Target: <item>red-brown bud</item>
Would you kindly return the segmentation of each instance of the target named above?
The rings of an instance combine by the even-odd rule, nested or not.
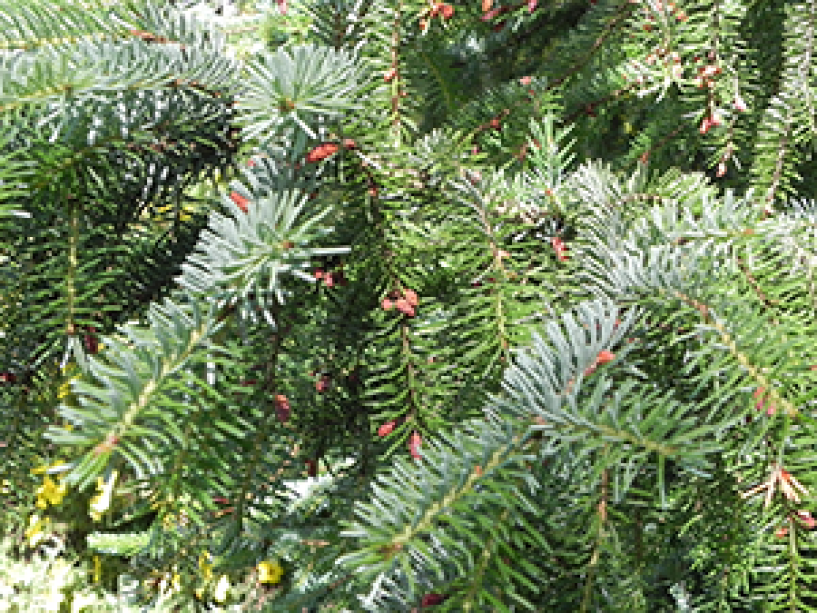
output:
[[[396,425],[396,421],[392,420],[383,424],[379,427],[377,432],[379,437],[383,437],[387,436],[392,433]]]
[[[316,382],[315,387],[319,393],[323,393],[329,390],[331,383],[331,379],[329,375],[322,375],[320,379]]]
[[[405,315],[412,318],[415,314],[415,310],[409,303],[405,298],[400,298],[395,301],[395,305],[398,310]]]
[[[88,327],[88,333],[84,337],[84,343],[87,353],[91,355],[97,354],[99,351],[99,345],[98,338],[96,334],[96,329],[93,327]]]
[[[408,289],[404,291],[404,297],[410,306],[414,307],[418,306],[419,302],[417,293],[414,290]]]
[[[230,199],[235,203],[242,212],[247,213],[249,200],[234,190],[230,195]]]
[[[567,248],[563,240],[559,237],[554,237],[550,240],[553,248],[559,261],[567,261],[568,257],[566,253]]]
[[[324,143],[313,148],[307,155],[306,158],[306,163],[313,163],[324,160],[337,152],[339,148],[337,144],[333,143]]]
[[[442,603],[446,600],[447,596],[435,593],[431,593],[424,595],[421,601],[421,606],[424,607],[434,606]]]
[[[761,410],[765,408],[767,415],[771,416],[776,412],[776,408],[773,403],[769,403],[768,408],[766,408],[767,400],[767,396],[764,387],[759,387],[754,392],[753,396],[757,401],[755,406],[756,410]]]
[[[609,363],[615,359],[615,354],[607,350],[602,350],[598,355],[596,361],[597,364],[602,365]]]
[[[803,524],[808,530],[814,529],[817,525],[817,520],[811,515],[810,511],[806,510],[798,510],[797,513],[797,517]]]
[[[291,414],[291,407],[286,396],[279,394],[275,396],[275,410],[278,421],[282,423],[287,423]]]
[[[411,456],[415,459],[419,459],[421,456],[420,452],[420,448],[422,444],[422,438],[420,434],[415,430],[411,435],[409,439],[408,445]]]

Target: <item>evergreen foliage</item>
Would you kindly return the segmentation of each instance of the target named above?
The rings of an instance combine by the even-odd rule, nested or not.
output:
[[[173,4],[150,1],[0,0],[0,309],[0,442],[11,510],[23,517],[35,512],[33,468],[43,464],[67,491],[41,489],[35,506],[70,525],[68,538],[89,554],[122,556],[132,577],[204,575],[203,602],[219,592],[217,576],[239,577],[265,559],[282,559],[285,579],[257,602],[271,611],[804,611],[817,609],[817,463],[815,311],[817,304],[814,181],[817,3],[689,0],[582,0],[432,4],[419,0],[305,0],[275,7],[269,20],[292,18],[297,36],[270,29],[269,48],[241,59],[229,54],[223,33]],[[309,477],[309,492],[294,492]]]

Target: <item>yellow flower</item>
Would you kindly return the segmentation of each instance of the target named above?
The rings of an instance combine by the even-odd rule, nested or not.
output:
[[[196,209],[190,205],[185,205],[180,208],[179,218],[182,222],[191,219],[191,218]],[[156,213],[158,213],[160,217],[167,217],[171,214],[175,214],[175,207],[171,206],[164,206],[155,208]],[[147,213],[143,213],[143,217],[149,217]]]
[[[40,509],[46,509],[49,504],[56,506],[61,503],[67,491],[67,487],[64,483],[59,485],[46,473],[43,481],[43,485],[37,489],[37,496],[35,504]]]
[[[259,576],[258,579],[260,583],[269,584],[275,584],[279,583],[283,575],[284,569],[278,561],[261,561],[257,567]]]
[[[31,474],[42,474],[47,473],[52,470],[66,466],[65,462],[59,461],[55,463],[48,466],[42,466],[35,468],[31,470]]]
[[[230,586],[229,580],[226,575],[221,575],[221,576],[215,588],[214,595],[214,599],[219,603],[224,603],[227,598]]]
[[[72,381],[76,380],[79,376],[78,375],[64,382],[58,389],[57,397],[60,400],[68,399],[70,401],[74,401],[74,396],[72,386]]]
[[[5,494],[10,493],[10,488],[11,484],[9,480],[5,479],[1,481],[0,482],[0,493]]]
[[[29,547],[36,547],[45,537],[45,530],[49,523],[49,518],[43,518],[36,514],[33,514],[29,520],[29,526],[25,533],[25,536],[28,540]]]
[[[63,374],[68,376],[58,388],[57,398],[65,404],[74,405],[76,404],[76,397],[73,391],[73,382],[79,380],[81,374],[76,364],[70,363],[63,368]]]
[[[98,584],[101,580],[102,576],[102,561],[100,555],[93,555],[93,582]]]
[[[210,580],[212,577],[212,570],[213,566],[210,562],[211,557],[208,552],[202,552],[199,558],[199,567],[202,578],[206,581]]]
[[[89,513],[94,521],[99,521],[104,513],[109,509],[115,482],[118,476],[118,471],[114,470],[111,474],[109,481],[105,482],[101,476],[97,480],[97,486],[100,493],[91,499],[91,508]]]

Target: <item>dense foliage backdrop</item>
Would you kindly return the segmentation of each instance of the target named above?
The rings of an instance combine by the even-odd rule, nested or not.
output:
[[[815,345],[815,125],[817,2],[764,0],[490,0],[453,4],[404,0],[281,0],[226,32],[180,2],[77,0],[0,0],[0,430],[3,525],[14,537],[8,555],[24,559],[55,543],[89,568],[90,580],[133,605],[183,610],[212,606],[287,611],[805,611],[817,608]],[[63,589],[64,606],[82,607]]]

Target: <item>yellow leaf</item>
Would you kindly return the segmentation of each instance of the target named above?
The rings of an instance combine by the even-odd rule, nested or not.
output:
[[[210,554],[207,552],[202,552],[199,558],[199,567],[202,578],[206,581],[210,580],[212,577],[212,565],[210,562]]]
[[[283,575],[283,568],[278,561],[261,561],[257,567],[259,576],[258,579],[260,583],[267,584],[275,584],[279,583]]]
[[[100,555],[93,555],[93,582],[98,584],[101,580],[102,576],[102,561]]]

